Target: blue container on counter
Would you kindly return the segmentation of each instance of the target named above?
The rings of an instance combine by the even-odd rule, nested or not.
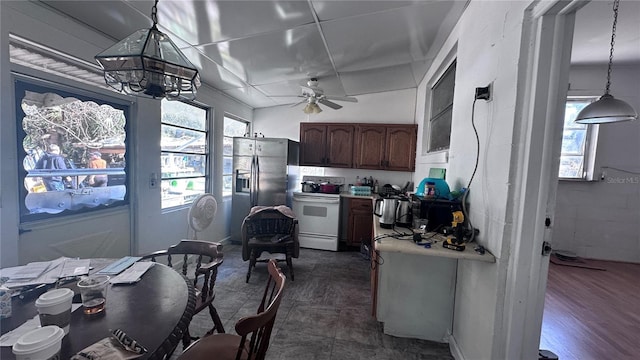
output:
[[[423,197],[429,195],[425,193],[425,189],[429,189],[428,188],[427,184],[433,184],[435,188],[435,194],[432,194],[435,199],[450,199],[450,189],[448,185],[445,180],[436,178],[424,178],[419,184],[415,195]]]

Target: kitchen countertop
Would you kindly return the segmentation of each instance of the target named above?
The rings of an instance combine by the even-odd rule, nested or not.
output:
[[[377,251],[392,252],[429,256],[433,256],[450,258],[468,260],[474,260],[495,263],[495,257],[488,250],[482,255],[474,251],[475,244],[467,244],[466,249],[462,251],[453,250],[442,247],[442,243],[445,239],[444,235],[437,233],[427,233],[423,235],[423,240],[433,236],[431,239],[433,242],[429,248],[415,244],[412,239],[412,234],[398,238],[392,237],[388,237],[388,235],[398,235],[398,233],[392,229],[380,228],[378,219],[374,217],[374,236],[375,242],[374,246]],[[405,228],[395,228],[402,233],[410,233],[410,230]]]

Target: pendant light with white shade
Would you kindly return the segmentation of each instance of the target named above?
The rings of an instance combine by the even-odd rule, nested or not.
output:
[[[585,107],[577,116],[575,122],[582,124],[600,124],[626,121],[638,119],[638,115],[631,105],[621,100],[614,98],[610,93],[611,76],[613,55],[617,22],[619,4],[619,0],[614,0],[613,6],[614,18],[612,30],[611,43],[608,67],[607,81],[604,95],[598,100]]]

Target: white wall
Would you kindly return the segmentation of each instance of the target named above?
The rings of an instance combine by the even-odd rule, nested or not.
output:
[[[16,264],[22,256],[18,249],[18,198],[16,190],[19,186],[17,178],[16,123],[10,69],[16,67],[10,64],[8,50],[10,32],[93,63],[93,56],[113,44],[115,39],[109,39],[85,26],[46,9],[33,2],[17,1],[13,2],[1,1],[0,6],[0,37],[0,77],[1,83],[0,112],[1,116],[0,175],[1,196],[0,229],[0,266],[4,267]],[[132,98],[132,138],[128,139],[130,146],[129,160],[131,165],[130,194],[133,225],[134,252],[140,253],[164,248],[187,236],[186,208],[165,212],[160,209],[160,189],[149,189],[148,183],[151,173],[160,174],[160,101]],[[211,142],[213,154],[222,154],[223,113],[227,112],[252,121],[252,109],[210,88],[201,87],[197,101],[214,109],[213,122],[210,127],[212,136]],[[214,223],[199,237],[217,241],[222,240],[229,235],[230,199],[222,199],[220,181],[216,181],[222,172],[222,158],[214,155],[212,189],[219,203],[218,215]],[[64,80],[66,84],[105,94],[109,92]],[[86,220],[73,223],[75,227],[84,227],[88,233],[96,230]],[[117,222],[100,225],[106,228],[128,226]]]
[[[300,122],[375,123],[414,123],[416,89],[401,90],[356,96],[358,103],[340,102],[343,107],[337,111],[321,105],[323,111],[319,114],[306,115],[302,112],[303,104],[292,108],[288,105],[256,109],[254,113],[253,132],[263,133],[267,137],[283,137],[298,141],[300,136]],[[388,183],[402,185],[411,180],[413,175],[409,172],[364,170],[335,168],[325,168],[325,175],[345,177],[346,183],[354,183],[357,176],[371,176],[379,181],[381,185]]]
[[[602,180],[591,182],[559,181],[555,224],[553,230],[553,248],[572,251],[582,257],[640,263],[640,121],[600,125],[598,137],[594,178]],[[613,66],[611,94],[615,97],[627,102],[640,112],[640,65]],[[576,66],[571,69],[569,94],[590,95],[598,96],[602,95],[607,73],[607,66]],[[600,178],[604,172],[604,179]]]
[[[416,119],[419,126],[418,154],[415,179],[427,176],[429,167],[448,167],[447,181],[452,189],[466,187],[473,172],[476,155],[476,140],[471,123],[474,88],[493,84],[492,102],[478,101],[475,106],[475,122],[480,138],[480,157],[477,171],[469,192],[470,216],[474,227],[480,230],[478,241],[496,256],[496,264],[460,260],[458,266],[453,333],[454,353],[463,358],[476,360],[504,358],[506,335],[502,328],[506,282],[506,271],[508,267],[510,247],[515,240],[505,237],[511,221],[506,211],[508,203],[507,197],[512,178],[511,155],[514,144],[514,128],[521,41],[524,14],[530,1],[472,1],[433,62],[432,66],[418,88]],[[428,90],[455,57],[457,63],[450,151],[426,155],[422,154],[424,123],[428,115]]]

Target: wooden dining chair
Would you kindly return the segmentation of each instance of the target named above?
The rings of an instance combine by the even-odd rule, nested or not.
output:
[[[213,327],[206,334],[210,334],[216,331],[223,334],[225,331],[217,311],[213,304],[215,297],[215,291],[214,287],[216,280],[218,268],[223,262],[222,244],[212,242],[197,240],[182,240],[177,244],[173,245],[166,250],[157,251],[143,256],[141,260],[148,260],[156,262],[160,262],[173,268],[189,279],[194,285],[196,293],[196,304],[194,314],[198,314],[201,311],[207,308],[213,321]],[[189,345],[191,341],[197,339],[191,336],[187,327],[187,330],[183,337],[183,347],[185,348]]]
[[[275,260],[269,260],[268,265],[269,278],[256,315],[245,317],[236,322],[235,329],[238,335],[220,333],[206,336],[191,344],[177,360],[198,360],[202,359],[231,360],[264,360],[267,351],[277,312],[281,301],[286,278]]]

